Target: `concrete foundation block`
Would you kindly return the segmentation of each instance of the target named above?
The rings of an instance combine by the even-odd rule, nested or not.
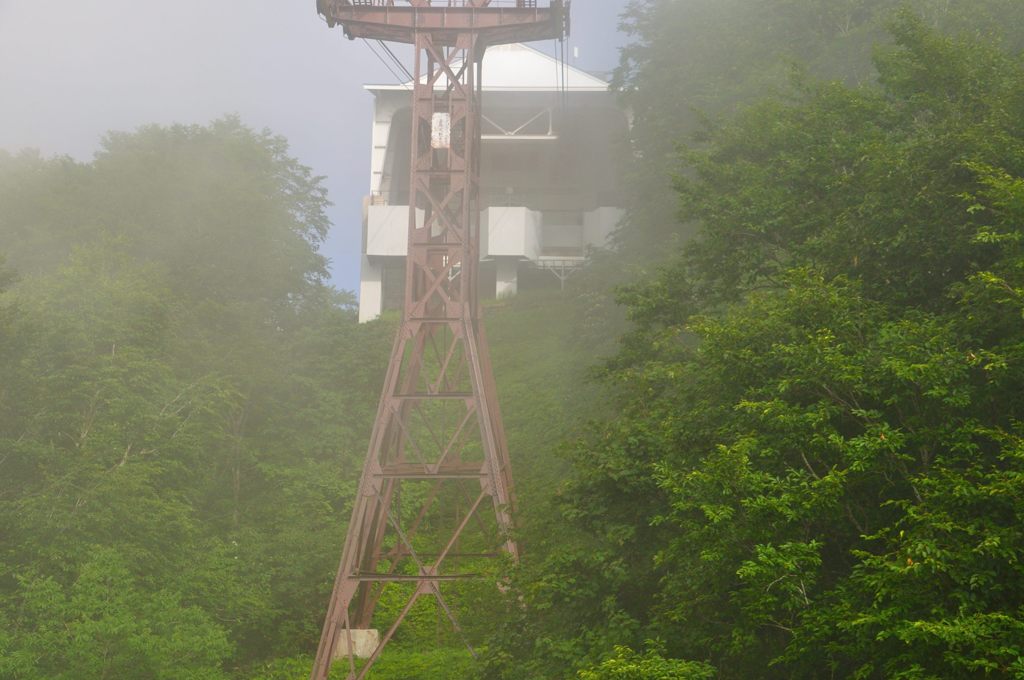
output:
[[[337,643],[334,650],[334,659],[347,658],[349,654],[349,646],[348,641],[350,636],[352,644],[352,650],[356,658],[365,659],[370,657],[380,643],[380,632],[376,629],[354,629],[347,631],[343,629],[339,631]]]

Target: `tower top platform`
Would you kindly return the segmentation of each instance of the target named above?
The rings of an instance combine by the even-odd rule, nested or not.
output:
[[[485,46],[559,38],[568,34],[569,0],[488,0],[317,0],[317,10],[331,27],[341,24],[348,39],[362,38],[414,44],[416,33],[428,32],[432,34],[434,43],[454,45],[460,34],[475,33]]]

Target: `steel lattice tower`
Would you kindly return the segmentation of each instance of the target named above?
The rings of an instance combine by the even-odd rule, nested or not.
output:
[[[330,26],[341,25],[348,37],[393,41],[414,45],[409,218],[404,311],[393,349],[311,679],[326,680],[338,646],[348,654],[348,679],[363,679],[408,613],[422,596],[433,597],[457,631],[460,627],[443,592],[446,583],[476,576],[466,571],[487,558],[519,555],[512,533],[513,488],[508,453],[478,301],[481,64],[487,46],[565,37],[568,21],[568,0],[552,0],[542,8],[536,0],[337,0],[318,0],[317,9]],[[406,583],[405,603],[360,670],[353,661],[353,633],[367,629],[385,585]]]

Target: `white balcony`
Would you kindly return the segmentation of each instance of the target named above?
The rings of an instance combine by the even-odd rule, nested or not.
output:
[[[608,243],[608,238],[616,227],[624,212],[618,208],[602,207],[588,212],[564,211],[544,212],[542,227],[540,231],[540,256],[559,258],[583,258],[590,247],[605,247]]]
[[[365,254],[375,256],[406,256],[408,251],[408,223],[409,207],[405,205],[394,205],[372,204],[367,206],[366,230],[365,239]],[[423,219],[423,210],[417,210],[417,221],[421,226]]]
[[[490,207],[481,213],[481,257],[517,257],[533,260],[538,257],[540,249],[540,236],[542,225],[542,214],[517,205],[506,207]]]
[[[602,247],[607,246],[610,236],[621,220],[624,214],[622,209],[610,207],[601,207],[583,214],[583,223],[582,238],[585,246]]]
[[[588,246],[602,247],[621,218],[622,211],[616,208],[604,207],[584,213],[560,212],[544,213],[521,206],[489,207],[481,213],[481,258],[517,258],[536,261],[542,256],[583,257]],[[408,234],[408,206],[372,204],[367,206],[365,255],[406,257]],[[417,210],[417,222],[422,225],[423,211]]]

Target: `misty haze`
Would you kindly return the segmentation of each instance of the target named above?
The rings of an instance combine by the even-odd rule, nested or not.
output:
[[[0,0],[0,680],[443,680],[982,679],[1024,677],[1024,31],[1024,2],[1009,0],[310,0],[291,2],[61,3]]]

